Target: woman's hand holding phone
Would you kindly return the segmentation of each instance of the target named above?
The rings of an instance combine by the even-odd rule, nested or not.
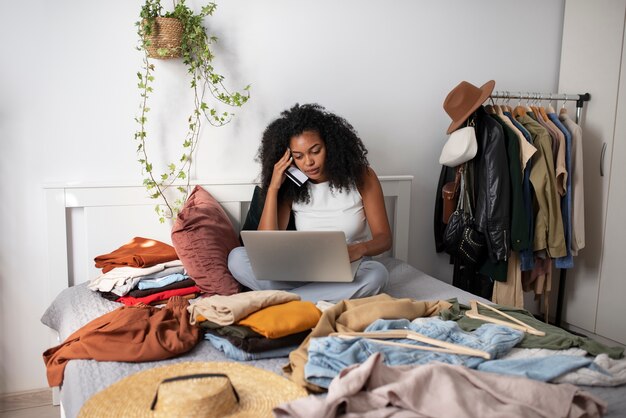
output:
[[[280,189],[285,179],[285,172],[288,167],[292,164],[292,160],[291,153],[289,149],[287,149],[284,155],[275,163],[272,176],[269,187],[276,190]]]

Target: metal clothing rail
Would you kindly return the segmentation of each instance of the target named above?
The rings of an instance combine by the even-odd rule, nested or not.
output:
[[[520,92],[502,91],[495,91],[489,96],[493,99],[515,99],[522,100],[545,101],[550,101],[554,100],[559,101],[576,101],[576,123],[579,122],[584,102],[589,101],[591,97],[589,93],[577,94],[551,93]]]
[[[538,101],[576,101],[576,123],[578,124],[581,118],[582,109],[585,102],[590,101],[591,97],[589,93],[579,94],[540,93],[526,92],[495,91],[489,96],[493,99],[512,99]],[[556,311],[555,318],[555,325],[560,326],[561,322],[564,293],[567,269],[561,269],[559,279],[559,286],[558,290]],[[549,312],[546,312],[546,316],[549,316]]]

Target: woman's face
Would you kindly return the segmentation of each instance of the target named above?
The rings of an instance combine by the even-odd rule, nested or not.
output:
[[[326,152],[325,143],[317,132],[311,131],[305,131],[300,135],[292,137],[289,145],[293,159],[297,167],[306,174],[309,179],[316,183],[322,182],[327,180],[324,167]]]

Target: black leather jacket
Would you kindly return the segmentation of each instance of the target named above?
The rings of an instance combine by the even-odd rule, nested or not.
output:
[[[494,262],[508,259],[510,248],[510,181],[508,163],[503,128],[480,106],[475,113],[475,125],[478,148],[477,154],[473,160],[475,177],[474,187],[475,193],[475,207],[474,211],[475,225],[478,231],[484,234],[487,244],[489,257]]]

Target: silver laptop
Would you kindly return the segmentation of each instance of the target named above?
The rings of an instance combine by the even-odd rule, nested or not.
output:
[[[284,231],[241,231],[241,236],[249,258],[252,269],[257,279],[262,280],[285,281],[323,282],[349,282],[353,281],[361,259],[350,264],[344,231]]]

